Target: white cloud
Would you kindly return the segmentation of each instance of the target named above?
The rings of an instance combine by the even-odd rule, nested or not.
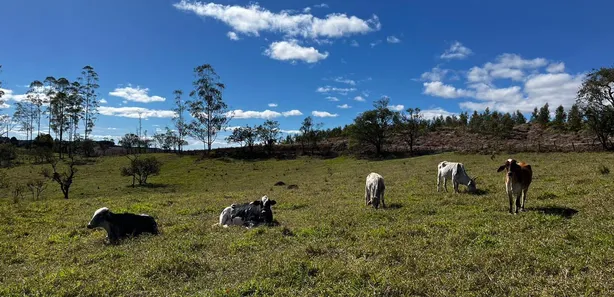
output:
[[[351,85],[356,85],[356,82],[353,80],[341,77],[337,77],[333,79],[335,82],[348,84]]]
[[[109,95],[126,99],[126,100],[143,103],[158,102],[162,102],[166,100],[164,97],[156,96],[148,96],[149,88],[140,88],[140,86],[133,88],[129,83],[128,86],[129,87],[117,88],[113,91],[109,92]]]
[[[390,43],[400,43],[401,41],[400,39],[394,36],[388,36],[387,38],[387,42]]]
[[[15,95],[13,90],[9,89],[0,88],[4,93],[3,97],[2,95],[2,100],[5,101],[9,101],[11,100],[16,102],[20,102],[26,99],[26,94],[19,94],[18,96],[16,93]]]
[[[107,100],[103,98],[104,99],[102,99],[98,102],[101,104],[106,104],[109,102]]]
[[[270,119],[279,117],[284,116],[284,117],[295,116],[299,116],[303,114],[298,110],[292,110],[280,113],[280,112],[268,110],[262,111],[245,111],[238,109],[239,110],[230,111],[226,114],[233,117],[233,119]]]
[[[433,82],[427,82],[423,83],[424,89],[423,93],[428,95],[445,98],[456,98],[468,96],[471,94],[468,90],[458,89],[453,86],[447,85],[439,81]]]
[[[1,103],[0,105],[0,109],[6,109],[11,107],[12,106],[5,103]]]
[[[377,40],[371,43],[370,44],[371,47],[373,48],[378,45],[383,41],[381,40]]]
[[[231,40],[236,41],[240,39],[236,33],[232,31],[230,31],[227,33],[227,37]]]
[[[356,88],[340,88],[328,86],[323,86],[325,87],[320,87],[316,89],[316,92],[323,93],[328,93],[335,92],[343,95],[347,95],[350,92],[356,91]]]
[[[312,7],[319,8],[329,8],[329,6],[325,3],[320,3],[322,4],[317,4]]]
[[[423,110],[420,111],[420,112],[423,116],[424,119],[431,119],[435,117],[443,116],[445,117],[454,115],[454,113],[449,112],[443,109],[438,107],[438,108]]]
[[[359,102],[365,102],[366,100],[361,96],[357,96],[352,99]]]
[[[171,118],[174,116],[174,112],[171,110],[153,110],[145,108],[137,107],[112,107],[102,106],[98,108],[101,115],[113,116],[133,118],[139,118],[139,112],[142,118]]]
[[[313,47],[304,47],[298,44],[298,40],[291,40],[287,41],[274,42],[269,45],[269,48],[264,51],[264,54],[269,57],[276,60],[287,61],[293,61],[300,60],[309,63],[315,63],[321,60],[325,59],[329,56],[328,52],[321,53]]]
[[[299,130],[287,130],[281,129],[280,132],[288,134],[301,134],[301,131]]]
[[[279,105],[275,103],[269,103],[268,106],[271,107],[276,107]]]
[[[328,112],[324,111],[312,111],[312,115],[316,117],[336,117],[339,115],[337,114],[332,114]]]
[[[393,111],[401,111],[405,109],[404,105],[389,105],[388,108],[389,109]]]
[[[421,76],[421,80],[434,82],[435,81],[443,81],[445,77],[449,71],[448,69],[440,69],[439,66],[435,66],[430,72],[424,72]]]
[[[440,57],[440,58],[445,59],[464,59],[473,53],[470,49],[462,45],[460,42],[457,41],[452,44],[450,48],[445,51]]]
[[[338,102],[339,100],[338,98],[333,96],[328,96],[330,97],[326,97],[327,100],[333,102]]]
[[[518,55],[506,53],[497,57],[494,63],[490,62],[486,63],[483,67],[472,67],[469,71],[467,76],[469,82],[474,83],[478,82],[490,84],[493,80],[500,79],[510,79],[516,81],[523,81],[527,78],[524,70],[531,70],[538,69],[547,65],[547,60],[543,58],[525,59]],[[556,67],[561,67],[557,65]]]
[[[307,7],[303,9],[303,12],[306,13],[310,13],[311,11],[311,7]]]
[[[183,11],[192,12],[199,16],[212,18],[222,22],[231,27],[234,31],[249,35],[258,36],[262,32],[280,32],[288,36],[301,36],[307,38],[316,38],[320,37],[331,38],[337,38],[357,34],[363,34],[381,29],[379,18],[375,15],[366,20],[353,16],[337,13],[328,14],[323,20],[308,13],[296,14],[289,11],[283,11],[279,13],[272,12],[256,4],[251,4],[247,6],[233,5],[225,5],[213,3],[191,2],[183,0],[172,5],[176,8]]]
[[[355,40],[353,40],[350,42],[350,46],[355,47],[359,47],[359,43]]]
[[[342,105],[337,105],[338,108],[343,109],[349,109],[353,107],[348,105],[349,104],[344,104]]]
[[[551,63],[546,69],[547,72],[552,73],[557,73],[564,72],[565,70],[565,64],[562,62],[558,63]]]

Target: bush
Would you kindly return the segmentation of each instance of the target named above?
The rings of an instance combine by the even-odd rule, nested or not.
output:
[[[131,160],[130,166],[121,168],[121,176],[131,176],[133,179],[132,184],[133,188],[137,180],[139,185],[143,185],[147,184],[147,178],[150,176],[159,174],[161,167],[162,163],[154,157],[149,157],[142,159],[136,158]]]
[[[38,200],[43,191],[47,188],[47,183],[46,179],[32,179],[27,182],[26,186],[28,187],[32,194],[33,200]]]
[[[11,165],[11,161],[16,159],[17,155],[16,150],[14,146],[10,144],[0,144],[0,167],[8,167]]]

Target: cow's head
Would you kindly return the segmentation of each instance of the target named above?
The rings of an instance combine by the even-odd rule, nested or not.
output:
[[[93,229],[97,227],[103,227],[105,223],[108,219],[110,215],[110,211],[107,207],[103,207],[97,210],[96,210],[92,218],[88,224],[87,227],[89,229]]]
[[[272,222],[273,220],[273,213],[271,207],[271,206],[276,204],[276,200],[270,200],[266,195],[261,198],[262,205],[261,208],[261,214],[260,216],[263,221],[268,224]]]
[[[506,160],[505,164],[499,167],[497,171],[498,172],[505,170],[508,177],[512,177],[514,173],[521,169],[520,168],[520,167],[515,159],[510,159]]]

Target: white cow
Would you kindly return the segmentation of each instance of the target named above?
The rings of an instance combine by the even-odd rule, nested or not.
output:
[[[380,200],[383,208],[385,208],[384,195],[385,189],[384,180],[382,176],[376,173],[371,173],[366,177],[365,194],[366,205],[372,204],[376,210],[378,209]]]
[[[447,180],[450,179],[452,180],[455,193],[459,193],[458,189],[459,183],[467,186],[469,192],[474,192],[477,190],[475,181],[477,177],[472,179],[467,174],[463,163],[443,161],[438,164],[437,187],[437,192],[441,191],[440,190],[440,186],[441,180],[443,177],[445,191],[448,192],[447,187]]]

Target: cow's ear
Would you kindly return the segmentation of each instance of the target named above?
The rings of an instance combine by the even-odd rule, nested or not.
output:
[[[250,204],[255,205],[260,205],[263,203],[261,202],[263,201],[257,200],[254,201]]]
[[[499,172],[503,171],[506,167],[506,165],[503,165],[499,167],[497,171],[498,172]]]
[[[269,200],[270,205],[275,205],[276,203],[276,201],[274,200]]]

